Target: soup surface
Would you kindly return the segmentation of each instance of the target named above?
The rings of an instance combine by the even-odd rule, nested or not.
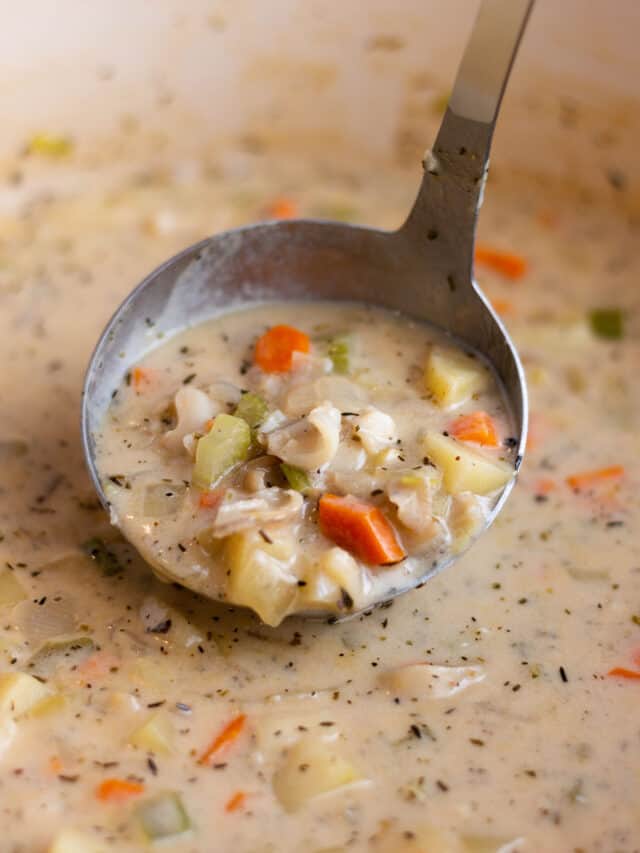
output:
[[[250,613],[158,581],[101,510],[84,469],[77,428],[81,378],[96,336],[119,301],[148,270],[180,247],[224,227],[255,219],[287,188],[306,187],[294,199],[301,214],[363,218],[362,210],[376,211],[378,225],[399,223],[415,188],[415,171],[377,170],[375,187],[365,166],[274,165],[253,154],[237,159],[141,170],[132,177],[104,174],[99,185],[70,162],[56,161],[53,187],[23,199],[14,174],[3,192],[0,252],[0,394],[4,416],[0,425],[0,746],[0,850],[4,853],[170,850],[176,853],[322,851],[527,851],[531,853],[631,853],[640,849],[640,814],[637,801],[640,610],[639,392],[638,222],[623,190],[607,186],[600,197],[523,176],[492,176],[481,221],[479,279],[509,325],[526,365],[533,408],[531,441],[518,484],[495,524],[457,564],[390,606],[336,625],[291,618],[269,629]],[[28,190],[42,185],[27,160],[19,166]],[[57,198],[55,186],[73,187],[73,196]]]
[[[253,608],[268,625],[277,625],[292,611],[349,614],[395,594],[462,551],[482,528],[504,485],[512,478],[515,443],[498,384],[485,364],[426,327],[378,309],[331,303],[277,303],[236,311],[177,335],[125,375],[97,441],[99,468],[114,520],[160,574],[208,596]]]

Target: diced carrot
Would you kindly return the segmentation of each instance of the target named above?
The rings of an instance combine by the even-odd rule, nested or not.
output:
[[[498,433],[493,419],[484,411],[478,411],[465,415],[459,416],[448,428],[448,432],[454,437],[462,441],[471,442],[485,446],[494,447],[498,447]]]
[[[134,796],[138,796],[144,792],[145,787],[142,783],[125,779],[114,778],[110,778],[103,781],[96,790],[96,797],[103,802],[122,802],[127,800]]]
[[[500,298],[491,299],[491,305],[499,316],[504,317],[510,316],[515,313],[514,306],[512,302],[506,299]]]
[[[534,484],[534,493],[537,495],[541,495],[546,496],[557,489],[557,484],[552,478],[541,478]]]
[[[140,391],[152,384],[153,378],[153,371],[143,367],[135,366],[131,372],[131,381],[134,388],[138,391]]]
[[[212,490],[201,492],[199,498],[199,507],[205,509],[217,509],[223,498],[225,493],[224,489],[219,488]]]
[[[101,678],[108,674],[111,670],[119,666],[120,661],[117,657],[106,651],[98,651],[87,658],[78,665],[77,672],[82,678],[93,679]]]
[[[266,211],[267,216],[272,219],[291,219],[299,216],[299,206],[294,200],[286,197],[280,197],[275,199],[267,206]]]
[[[198,760],[199,765],[205,765],[209,763],[210,759],[237,740],[245,727],[246,719],[246,714],[239,714],[230,721],[216,736],[209,746],[203,753]]]
[[[608,467],[578,473],[567,477],[565,482],[574,490],[578,492],[591,490],[601,485],[609,485],[620,480],[624,474],[624,469],[622,465],[613,465]]]
[[[487,245],[477,244],[475,251],[475,259],[476,263],[489,267],[503,276],[510,279],[515,280],[522,278],[528,270],[528,264],[526,259],[521,256],[511,252],[502,250]]]
[[[57,756],[53,756],[49,759],[48,766],[49,764],[49,769],[52,773],[57,775],[63,772],[63,764],[61,759]]]
[[[610,670],[607,674],[610,676],[623,678],[631,680],[640,680],[640,671],[631,670],[627,668],[621,667],[615,667]]]
[[[271,328],[260,337],[256,343],[254,357],[255,363],[266,372],[285,372],[291,369],[294,352],[309,353],[311,345],[309,337],[303,332],[293,327],[285,325],[278,325]]]
[[[228,814],[234,812],[240,809],[244,806],[247,796],[246,792],[239,790],[233,794],[225,804],[225,810]]]
[[[555,229],[557,227],[559,220],[558,214],[551,209],[541,209],[535,217],[538,224],[544,228],[551,230]]]
[[[379,508],[350,496],[339,496],[327,493],[321,497],[319,504],[319,524],[324,535],[365,562],[374,565],[390,565],[398,562],[405,558],[406,552],[400,543],[392,526]]]

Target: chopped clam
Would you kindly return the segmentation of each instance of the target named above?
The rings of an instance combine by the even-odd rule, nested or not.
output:
[[[336,454],[340,440],[340,425],[341,419],[339,410],[328,403],[323,403],[310,411],[308,416],[267,435],[267,450],[285,462],[308,471],[320,469],[330,463]]]
[[[164,446],[173,453],[177,453],[185,447],[184,440],[187,436],[203,430],[206,422],[215,416],[220,410],[220,405],[199,389],[186,386],[179,389],[175,396],[174,402],[177,418],[177,424],[175,428],[165,433],[161,440]]]
[[[379,680],[382,687],[390,693],[408,698],[421,697],[439,699],[448,698],[481,681],[485,678],[485,673],[481,666],[466,666],[462,667],[438,665],[423,663],[416,663],[395,668],[381,674]]]
[[[229,489],[220,505],[210,530],[213,538],[223,538],[238,532],[267,524],[292,520],[300,513],[303,503],[302,494],[292,490],[286,490],[275,487],[266,488],[256,492],[250,498],[236,497],[237,493]]]
[[[397,440],[397,433],[394,421],[391,416],[370,405],[359,415],[353,419],[354,430],[368,454],[375,455],[395,445]]]
[[[399,472],[392,476],[386,487],[387,494],[390,501],[396,506],[398,519],[407,528],[422,538],[432,539],[438,532],[439,527],[433,516],[433,495],[440,487],[442,478],[437,469],[430,466],[420,470]]]

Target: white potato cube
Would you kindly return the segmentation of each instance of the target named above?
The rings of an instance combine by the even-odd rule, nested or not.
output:
[[[478,361],[460,352],[449,350],[434,346],[428,356],[424,374],[425,385],[437,404],[444,408],[448,408],[462,403],[486,388],[488,383],[488,376],[487,369]]]
[[[0,674],[0,715],[17,719],[26,714],[43,700],[51,696],[54,692],[35,677],[19,672]]]
[[[340,755],[335,745],[319,739],[309,738],[300,741],[290,749],[283,764],[273,777],[273,788],[278,799],[287,812],[297,811],[314,798],[345,787],[359,781],[362,777],[350,762]]]
[[[159,754],[168,754],[172,751],[174,735],[174,728],[167,714],[163,711],[159,711],[151,716],[145,723],[134,731],[129,738],[129,743],[147,751]]]
[[[229,578],[229,602],[249,607],[254,610],[267,625],[277,626],[287,614],[298,590],[296,577],[289,571],[288,566],[294,552],[293,539],[283,528],[278,528],[271,542],[266,541],[257,530],[251,529],[234,534],[227,538],[225,545],[225,558],[230,571]]]
[[[444,488],[450,493],[470,492],[481,495],[489,494],[505,486],[514,475],[514,469],[508,462],[493,458],[450,437],[437,433],[428,433],[422,440],[423,449],[430,459],[442,472]]]
[[[52,844],[48,849],[48,853],[107,853],[109,845],[91,837],[90,835],[73,829],[67,829],[58,834]]]

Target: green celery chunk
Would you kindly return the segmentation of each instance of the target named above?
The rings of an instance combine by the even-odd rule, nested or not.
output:
[[[181,834],[191,829],[192,824],[179,794],[171,791],[165,791],[141,803],[134,811],[144,833],[149,840],[153,841],[167,838]]]
[[[193,485],[200,489],[209,489],[236,464],[243,461],[247,458],[251,444],[251,431],[247,422],[240,417],[220,413],[215,419],[211,431],[197,441],[195,463],[192,478]]]
[[[241,398],[234,412],[234,416],[242,419],[247,422],[251,429],[257,429],[264,421],[268,415],[269,409],[265,400],[260,396],[252,392],[246,392]]]
[[[349,373],[350,367],[350,347],[348,338],[341,336],[333,337],[329,342],[327,353],[332,362],[334,372],[340,374],[345,374]]]
[[[83,635],[75,635],[73,636],[62,636],[50,639],[44,642],[40,647],[31,657],[28,664],[29,669],[42,676],[48,675],[56,669],[59,664],[65,663],[69,666],[76,665],[94,651],[95,643],[91,637]]]
[[[598,337],[611,340],[618,340],[622,338],[624,333],[624,319],[622,310],[618,308],[598,308],[592,310],[589,315],[590,324],[593,332]]]
[[[311,482],[307,473],[298,467],[285,463],[281,463],[280,468],[287,481],[291,488],[303,494],[305,494],[311,486]]]

